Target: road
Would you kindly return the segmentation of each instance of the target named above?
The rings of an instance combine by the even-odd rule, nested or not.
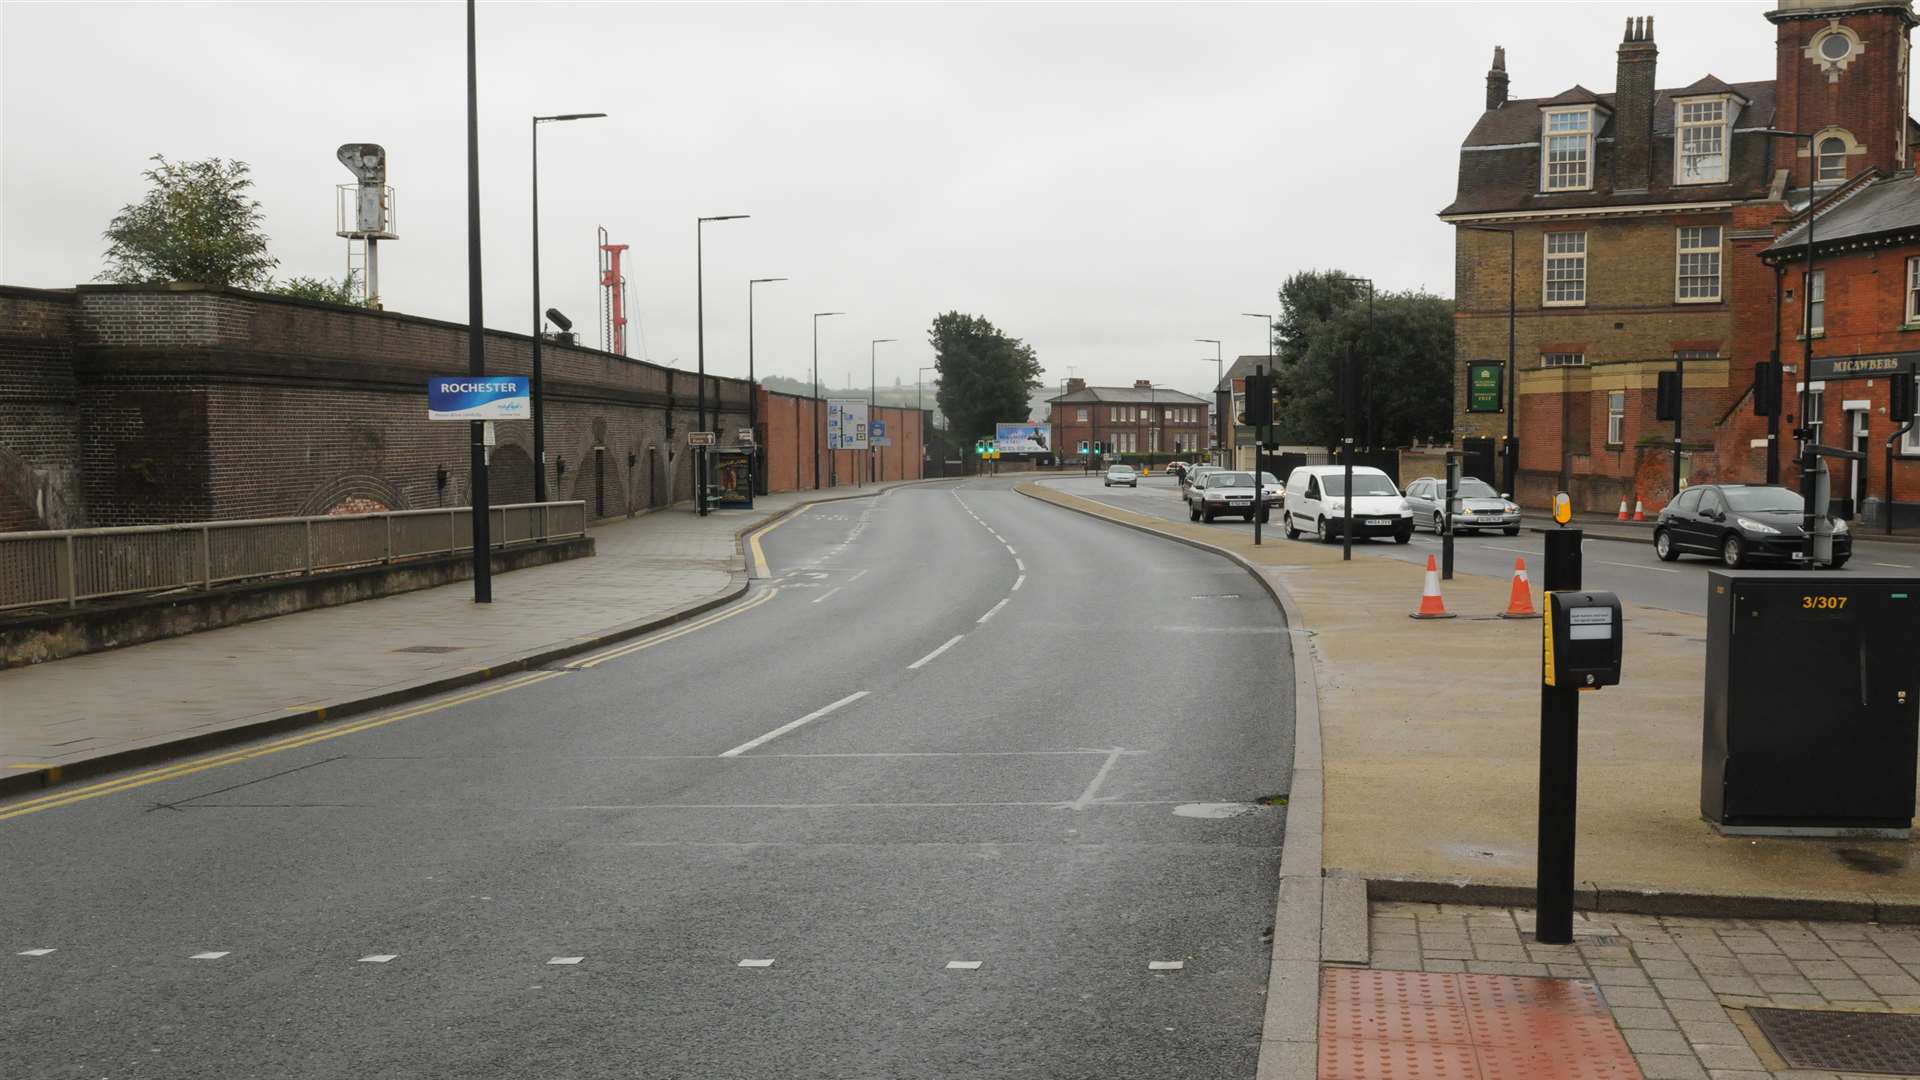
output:
[[[408,1077],[882,1078],[1252,1078],[1258,1050],[1285,808],[1261,801],[1288,791],[1293,722],[1287,631],[1272,601],[1225,560],[1018,496],[1006,481],[977,480],[819,506],[773,528],[762,543],[770,574],[741,601],[679,628],[447,698],[210,758],[0,804],[0,1072],[21,1078]]]
[[[1633,542],[1588,538],[1583,544],[1583,583],[1587,588],[1616,592],[1623,600],[1642,606],[1705,615],[1708,572],[1720,566],[1714,559],[1688,555],[1673,563],[1664,563],[1653,553],[1650,533],[1646,540]],[[1512,538],[1497,532],[1455,536],[1455,572],[1497,577],[1511,577],[1516,558],[1526,558],[1532,580],[1538,585],[1544,552],[1541,536],[1529,529]],[[1142,478],[1140,488],[1105,487],[1099,477],[1049,477],[1042,482],[1072,493],[1145,514],[1186,522],[1187,514],[1175,478],[1160,475]],[[1910,573],[1920,569],[1920,548],[1903,544],[1855,540],[1855,553],[1843,572]],[[1355,556],[1392,558],[1422,566],[1441,551],[1440,539],[1431,532],[1416,532],[1410,545],[1397,545],[1388,540],[1355,539]],[[1287,543],[1277,515],[1263,530],[1263,542]],[[1251,532],[1252,526],[1237,519],[1217,521],[1206,527]],[[1419,579],[1410,577],[1411,596],[1418,597]],[[1293,543],[1317,543],[1310,535]]]

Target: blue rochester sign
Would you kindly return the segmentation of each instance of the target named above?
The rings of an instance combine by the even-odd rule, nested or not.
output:
[[[525,376],[452,376],[431,378],[428,382],[429,419],[467,421],[478,420],[526,419],[531,417],[530,380]]]

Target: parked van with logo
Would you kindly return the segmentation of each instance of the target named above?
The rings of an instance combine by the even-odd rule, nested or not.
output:
[[[1287,537],[1292,540],[1307,531],[1325,543],[1342,536],[1346,504],[1343,465],[1314,465],[1296,467],[1287,480],[1283,521]],[[1353,466],[1352,531],[1355,537],[1391,536],[1395,543],[1408,544],[1412,535],[1412,511],[1391,478],[1380,469],[1368,466]]]

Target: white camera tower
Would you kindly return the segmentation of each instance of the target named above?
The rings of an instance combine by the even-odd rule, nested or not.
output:
[[[377,241],[397,239],[393,189],[386,184],[386,153],[381,145],[368,143],[343,144],[337,151],[337,158],[357,178],[357,183],[338,185],[336,191],[336,234],[348,240],[348,284],[357,286],[367,307],[382,308],[379,291]]]

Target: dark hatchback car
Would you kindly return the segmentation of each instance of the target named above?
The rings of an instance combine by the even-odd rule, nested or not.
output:
[[[1786,487],[1759,485],[1701,485],[1685,490],[1659,514],[1654,532],[1654,545],[1661,560],[1674,561],[1681,553],[1694,552],[1717,556],[1729,569],[1762,562],[1804,564],[1803,498],[1800,494]],[[1851,539],[1845,521],[1834,521],[1832,568],[1842,567],[1851,556]]]

